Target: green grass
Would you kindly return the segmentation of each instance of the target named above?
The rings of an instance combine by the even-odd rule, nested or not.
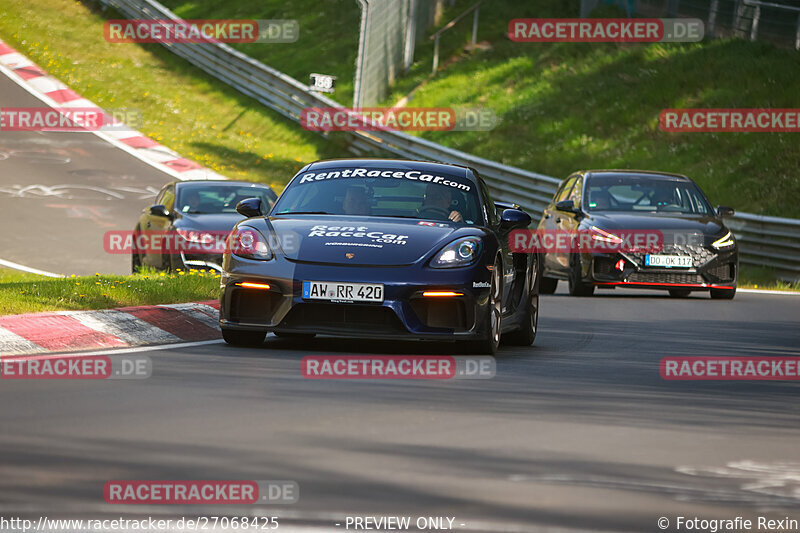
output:
[[[164,0],[163,4],[184,19],[293,19],[298,21],[300,32],[297,42],[280,44],[258,43],[232,44],[231,46],[272,67],[304,83],[308,83],[310,73],[318,73],[337,76],[336,92],[329,96],[344,105],[352,105],[353,83],[358,46],[358,36],[360,21],[360,9],[357,0],[320,1],[316,0],[294,0],[290,2],[283,0],[228,0],[224,2],[172,0]]]
[[[53,278],[4,269],[0,269],[0,314],[15,314],[62,310],[94,310],[139,305],[149,305],[211,300],[219,297],[219,274],[197,270],[173,274],[158,273],[153,271],[127,276],[117,276],[101,275],[81,277]]]
[[[409,106],[485,106],[493,109],[503,122],[492,132],[425,132],[422,136],[451,147],[512,165],[561,178],[578,169],[601,168],[641,168],[683,173],[695,179],[715,203],[732,206],[739,210],[784,217],[800,217],[800,172],[800,138],[797,133],[663,133],[658,126],[658,115],[664,108],[797,108],[800,79],[800,53],[768,44],[729,39],[690,44],[541,44],[512,42],[504,36],[510,19],[525,17],[574,16],[575,6],[550,1],[518,2],[498,0],[481,12],[479,39],[491,42],[491,49],[470,54],[451,44],[452,61],[429,82],[430,46],[418,48],[418,61],[410,75],[395,85],[390,101],[396,101],[419,85]],[[454,29],[457,44],[467,43],[470,23]]]
[[[778,290],[794,292],[800,292],[800,281],[790,282],[779,280],[776,272],[772,268],[747,266],[740,266],[738,287],[743,288],[747,288],[769,290]]]
[[[336,145],[319,136],[303,130],[295,124],[209,76],[156,44],[110,44],[103,39],[104,20],[122,17],[110,10],[103,14],[93,1],[82,3],[69,0],[4,0],[0,15],[0,37],[79,93],[104,108],[127,108],[141,111],[144,119],[143,133],[181,154],[231,178],[252,180],[272,184],[278,193],[291,176],[307,162],[341,155]]]

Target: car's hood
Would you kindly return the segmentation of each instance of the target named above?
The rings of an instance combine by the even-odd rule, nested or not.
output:
[[[585,222],[605,230],[659,230],[666,234],[691,233],[712,236],[721,232],[724,227],[718,218],[704,215],[693,215],[669,213],[607,213],[592,213]]]
[[[390,219],[385,217],[317,215],[296,215],[271,217],[260,221],[272,235],[269,240],[277,238],[283,253],[289,260],[318,263],[383,266],[412,264],[427,254],[433,249],[437,249],[456,237],[453,233],[462,228],[460,232],[470,231],[457,223],[421,221],[410,219]],[[247,224],[261,229],[260,224],[250,219]]]
[[[238,222],[242,221],[244,217],[238,213],[226,213],[222,214],[183,214],[175,223],[176,228],[197,231],[230,231]]]

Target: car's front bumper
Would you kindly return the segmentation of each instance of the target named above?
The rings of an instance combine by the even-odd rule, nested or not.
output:
[[[282,259],[265,262],[236,259],[234,272],[224,272],[221,278],[222,289],[220,323],[222,328],[243,330],[291,333],[311,333],[364,338],[438,340],[472,340],[485,336],[489,294],[490,271],[480,264],[465,268],[436,270],[417,265],[394,267],[368,267],[298,263]],[[384,301],[380,303],[341,303],[304,299],[302,295],[302,281],[377,283],[384,285]],[[425,291],[456,291],[460,296],[438,297],[422,296]],[[238,284],[244,282],[268,284],[270,289],[245,288]]]
[[[669,268],[651,267],[645,266],[640,254],[592,254],[589,263],[588,281],[599,287],[608,287],[623,286],[635,288],[705,290],[714,288],[731,289],[736,287],[738,276],[738,254],[736,249],[728,251],[711,252],[695,258],[693,266],[689,268],[673,267]],[[616,268],[621,260],[622,270]]]

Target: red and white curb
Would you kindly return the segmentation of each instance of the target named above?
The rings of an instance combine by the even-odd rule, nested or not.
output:
[[[113,129],[96,131],[90,131],[108,142],[177,179],[183,180],[228,179],[223,176],[195,162],[185,158],[137,131],[126,127],[120,122],[112,118],[94,103],[82,97],[55,78],[49,75],[39,66],[0,39],[0,71],[24,89],[50,107],[57,108],[70,108],[93,109],[103,113],[104,122],[113,123]]]
[[[213,340],[221,338],[218,320],[219,301],[211,301],[165,305],[142,306],[92,311],[70,311],[0,316],[0,356],[34,354],[99,349]]]

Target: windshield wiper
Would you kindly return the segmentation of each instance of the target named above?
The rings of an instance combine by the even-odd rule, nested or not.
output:
[[[322,214],[327,215],[332,214],[325,211],[296,211],[292,212],[284,212],[276,213],[276,216],[284,215],[311,214]]]

